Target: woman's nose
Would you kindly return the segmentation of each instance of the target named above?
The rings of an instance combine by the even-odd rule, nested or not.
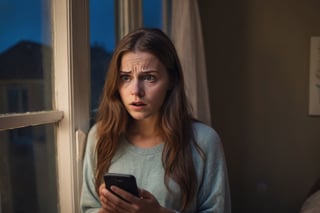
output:
[[[133,82],[132,80],[131,91],[131,95],[137,96],[141,97],[144,96],[145,93],[144,92],[143,83],[142,82],[138,80],[134,80]]]

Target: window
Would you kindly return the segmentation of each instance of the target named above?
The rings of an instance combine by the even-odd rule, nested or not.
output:
[[[125,5],[124,0],[115,1],[81,0],[74,1],[68,0],[33,0],[27,1],[11,0],[1,2],[0,13],[0,80],[0,173],[9,175],[0,175],[0,212],[19,212],[22,205],[29,212],[60,212],[64,213],[79,212],[79,200],[82,178],[81,174],[82,158],[85,142],[85,134],[89,128],[90,112],[94,112],[97,106],[101,91],[107,66],[119,34],[118,29],[120,17],[122,21],[128,23],[130,18],[124,19],[124,12],[117,8],[116,2]],[[142,13],[138,10],[134,14],[141,17]],[[92,41],[88,40],[90,31]],[[89,8],[91,16],[89,26]],[[134,5],[126,5],[134,9]],[[92,81],[88,80],[92,74]],[[92,93],[90,98],[90,84]],[[96,11],[90,11],[95,7]],[[98,1],[101,5],[97,6]]]
[[[163,0],[152,0],[154,1],[143,0],[143,6],[142,4],[143,10],[142,9],[143,20],[143,26],[146,27],[152,27],[163,29],[163,21],[164,21],[162,17],[163,17],[162,9],[163,5]]]
[[[113,0],[90,0],[90,40],[91,78],[91,83],[90,122],[91,126],[94,123],[99,102],[104,83],[105,77],[115,46],[115,40],[116,35],[115,30],[115,4]]]
[[[52,110],[52,80],[51,57],[52,53],[51,36],[50,0],[35,0],[25,1],[13,0],[0,3],[0,26],[1,30],[0,37],[0,97],[1,129],[7,129],[0,132],[0,178],[0,212],[57,212],[57,182],[54,125],[46,122],[39,126],[30,126],[39,122],[37,111]],[[52,123],[59,119],[62,114],[51,111],[45,115]]]
[[[58,212],[57,205],[57,198],[55,152],[53,124],[30,127],[20,128],[13,130],[0,131],[0,171],[2,175],[0,176],[1,206],[1,210],[8,213],[15,212],[48,212],[54,213]]]

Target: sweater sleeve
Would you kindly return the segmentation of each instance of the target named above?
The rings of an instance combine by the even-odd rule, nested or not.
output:
[[[220,138],[218,134],[214,130],[210,128],[204,128],[207,130],[205,132],[199,131],[200,134],[198,138],[198,144],[200,141],[200,146],[204,152],[205,157],[202,161],[202,172],[199,189],[197,201],[199,213],[230,213],[231,209],[227,170],[225,160],[224,153]]]
[[[96,126],[93,126],[89,132],[87,139],[86,151],[85,152],[83,167],[83,179],[81,197],[80,202],[81,212],[84,213],[97,213],[101,207],[98,195],[97,194],[95,188],[95,177],[94,179],[96,160],[95,154],[96,136]]]

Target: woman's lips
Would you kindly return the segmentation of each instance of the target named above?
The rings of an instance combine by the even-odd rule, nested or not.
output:
[[[130,104],[131,108],[132,108],[136,110],[141,110],[142,109],[147,105],[143,102],[133,102]]]
[[[141,102],[132,102],[131,105],[138,106],[147,105],[145,103]]]

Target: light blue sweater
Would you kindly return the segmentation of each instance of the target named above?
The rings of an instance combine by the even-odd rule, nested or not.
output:
[[[205,159],[201,158],[198,152],[193,147],[192,154],[198,180],[197,193],[195,201],[191,204],[186,212],[213,213],[227,213],[231,212],[227,172],[225,162],[223,149],[218,134],[210,127],[201,123],[194,123],[193,125],[196,141],[204,152]],[[179,187],[174,181],[170,180],[169,185],[172,192],[168,191],[164,183],[164,170],[161,159],[162,157],[163,144],[150,148],[140,148],[131,144],[123,137],[120,141],[120,147],[113,159],[110,168],[108,172],[131,174],[135,176],[137,181],[138,187],[149,191],[154,195],[162,206],[174,210],[179,210],[180,191]],[[96,125],[89,132],[83,168],[83,181],[81,199],[81,208],[83,213],[96,212],[101,207],[98,196],[95,190],[94,179],[96,164],[96,157],[95,148],[97,140],[96,133]]]

